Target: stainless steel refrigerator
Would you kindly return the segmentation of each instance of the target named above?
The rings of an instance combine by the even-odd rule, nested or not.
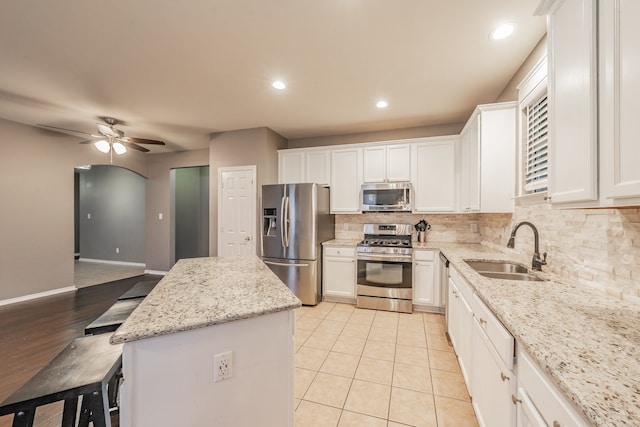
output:
[[[321,255],[321,242],[333,239],[335,234],[335,220],[329,209],[329,188],[310,183],[302,184],[285,184],[263,185],[261,202],[262,216],[261,244],[263,261],[292,291],[305,305],[315,305],[321,301],[321,278],[322,274]]]

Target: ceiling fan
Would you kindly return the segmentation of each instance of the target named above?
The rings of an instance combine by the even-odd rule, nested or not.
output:
[[[93,143],[100,152],[107,153],[111,153],[112,157],[114,150],[118,155],[126,153],[128,148],[143,152],[148,152],[151,150],[137,144],[162,145],[166,145],[163,141],[125,136],[123,131],[115,127],[124,122],[111,117],[98,117],[105,123],[96,123],[97,129],[97,134],[90,133],[41,124],[37,126],[47,129],[62,133],[76,135],[78,134],[90,137],[91,139],[80,142],[80,144],[86,144]]]

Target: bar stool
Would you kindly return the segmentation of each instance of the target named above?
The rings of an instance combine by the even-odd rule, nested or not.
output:
[[[122,344],[114,345],[109,344],[110,334],[78,337],[26,383],[0,404],[0,416],[14,413],[13,427],[32,427],[37,407],[64,400],[62,427],[70,427],[75,426],[78,399],[82,396],[82,407],[78,427],[88,427],[90,420],[95,427],[111,427],[108,397],[109,388],[108,383],[121,367]]]

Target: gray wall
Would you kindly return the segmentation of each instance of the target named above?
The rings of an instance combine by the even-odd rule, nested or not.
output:
[[[138,174],[123,168],[110,166],[95,166],[88,170],[81,170],[79,174],[80,178],[79,195],[80,205],[79,216],[80,258],[142,263],[145,259],[145,191],[146,183],[144,178]],[[117,247],[120,253],[115,253]]]
[[[209,164],[209,148],[204,149],[178,152],[151,154],[147,156],[148,164],[148,177],[146,193],[146,229],[145,262],[147,270],[156,271],[168,271],[172,265],[171,234],[171,199],[170,170],[176,168],[198,166],[205,166]],[[163,215],[163,219],[159,219],[159,214]]]
[[[0,119],[0,146],[2,150],[0,162],[0,237],[2,244],[0,251],[0,300],[6,299],[73,286],[74,262],[74,165],[108,163],[108,156],[98,152],[92,145],[78,145],[80,139],[41,130],[14,122]],[[146,175],[146,159],[142,153],[131,152],[114,159],[114,163]]]
[[[209,256],[209,167],[204,165],[199,167],[178,168],[171,171],[172,193],[172,217],[173,223],[172,230],[173,252],[172,259],[176,261],[183,258],[204,257]]]
[[[256,231],[260,229],[259,225],[260,217],[259,213],[261,192],[261,185],[277,183],[278,169],[277,149],[286,148],[287,140],[283,137],[270,129],[263,127],[213,134],[211,135],[210,150],[210,238],[210,256],[217,256],[218,216],[218,168],[223,167],[257,165],[257,175]],[[259,240],[256,240],[256,254],[260,254]]]

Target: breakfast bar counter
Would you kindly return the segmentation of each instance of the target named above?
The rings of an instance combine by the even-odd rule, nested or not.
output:
[[[302,304],[256,255],[218,258],[197,258],[180,260],[158,284],[111,338],[112,344],[123,343],[123,383],[121,387],[121,407],[120,426],[224,425],[293,425],[293,392],[295,309]],[[219,378],[219,360],[225,359],[223,379]]]

